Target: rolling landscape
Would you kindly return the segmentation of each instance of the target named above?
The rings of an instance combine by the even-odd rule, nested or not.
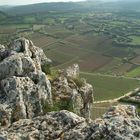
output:
[[[140,140],[140,0],[19,0],[0,0],[0,140]]]
[[[31,39],[35,45],[41,47],[44,51],[47,57],[53,61],[51,70],[64,69],[73,64],[78,62],[80,69],[80,75],[93,85],[95,91],[94,95],[95,101],[109,100],[117,98],[139,87],[140,85],[140,12],[139,7],[140,3],[138,0],[130,1],[132,0],[124,1],[117,1],[113,2],[97,1],[92,1],[77,2],[73,3],[73,2],[44,3],[19,6],[0,6],[0,43],[7,45],[12,40],[18,37],[25,37]]]

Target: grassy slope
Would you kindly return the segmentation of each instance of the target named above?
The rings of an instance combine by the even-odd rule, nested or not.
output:
[[[96,101],[103,100],[113,99],[123,95],[128,92],[138,87],[139,87],[139,81],[134,79],[130,79],[126,78],[118,77],[109,76],[97,75],[94,74],[81,72],[81,76],[87,79],[87,81],[93,85],[94,89],[95,93],[94,91],[94,96]]]

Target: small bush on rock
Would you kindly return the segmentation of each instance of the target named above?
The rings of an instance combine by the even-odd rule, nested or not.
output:
[[[72,101],[70,99],[67,99],[63,100],[58,100],[53,103],[53,105],[48,104],[47,100],[43,105],[43,112],[45,113],[53,111],[67,110],[73,112],[74,112]]]
[[[84,78],[76,77],[78,78],[73,78],[73,80],[79,88],[83,86],[85,82],[85,79]]]
[[[43,72],[47,75],[50,75],[51,74],[51,70],[50,67],[51,69],[51,64],[47,64],[45,65],[44,65],[41,67]]]

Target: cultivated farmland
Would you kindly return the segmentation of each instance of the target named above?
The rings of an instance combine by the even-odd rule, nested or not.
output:
[[[53,61],[52,65],[53,69],[65,68],[74,63],[78,63],[80,67],[81,75],[87,79],[95,88],[95,100],[99,100],[112,99],[122,95],[129,91],[139,86],[139,82],[137,78],[140,78],[140,26],[139,28],[140,20],[139,12],[135,10],[131,12],[126,8],[122,8],[122,10],[118,7],[114,7],[110,9],[108,4],[100,6],[92,3],[91,6],[85,2],[79,4],[82,7],[77,10],[73,9],[74,7],[68,10],[64,7],[62,7],[66,10],[62,10],[55,9],[51,10],[47,9],[40,13],[36,13],[32,12],[22,11],[22,13],[15,11],[15,15],[7,12],[7,17],[0,19],[0,44],[9,45],[6,43],[18,37],[26,37],[32,40],[36,46],[42,47],[44,51],[48,58],[49,58]],[[86,6],[88,9],[84,10]]]

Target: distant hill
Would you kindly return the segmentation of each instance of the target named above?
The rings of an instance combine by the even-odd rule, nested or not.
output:
[[[91,7],[90,3],[92,2],[86,3],[88,2],[75,2],[77,3],[69,2],[59,2],[57,3],[45,3],[33,4],[21,6],[17,6],[10,8],[5,9],[4,11],[9,14],[26,14],[37,13],[44,12],[53,11],[51,12],[56,11],[61,12],[66,11],[81,10],[88,10],[90,6],[91,9],[93,5]]]
[[[4,20],[3,19],[7,18],[7,14],[1,11],[0,12],[0,20]]]
[[[5,12],[10,15],[20,15],[33,14],[47,12],[67,12],[71,11],[76,12],[81,11],[79,12],[85,11],[89,11],[93,10],[98,11],[105,10],[113,12],[112,11],[116,12],[121,11],[135,11],[140,12],[140,1],[138,0],[125,0],[115,1],[99,0],[101,1],[93,0],[87,0],[89,1],[79,2],[64,2],[46,3],[42,3],[26,5],[18,6],[12,6],[14,7],[6,6],[0,6],[0,10]]]
[[[108,2],[103,0],[99,1],[95,0],[87,0],[89,1],[79,2],[62,2],[48,3],[44,3],[34,4],[19,6],[9,7],[5,7],[1,8],[0,6],[0,10],[4,11],[5,12],[10,15],[22,15],[35,13],[50,12],[65,12],[76,11],[74,12],[81,11],[79,12],[86,11],[94,11],[100,10],[98,11],[104,10],[104,11],[108,10],[113,11],[136,11],[140,12],[140,6],[139,8],[140,2],[139,0],[128,0],[112,1]]]

